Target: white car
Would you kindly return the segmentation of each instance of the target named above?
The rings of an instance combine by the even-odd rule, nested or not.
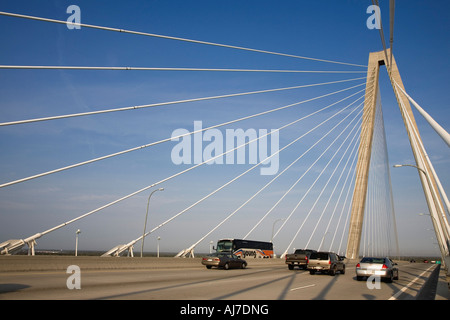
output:
[[[386,257],[364,257],[356,266],[356,276],[358,281],[362,280],[366,277],[374,276],[378,276],[386,281],[391,282],[394,280],[398,280],[399,276],[399,272],[397,266],[393,261]]]

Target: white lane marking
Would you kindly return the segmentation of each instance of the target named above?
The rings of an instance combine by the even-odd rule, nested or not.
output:
[[[399,291],[390,298],[389,300],[395,300],[405,291],[421,277],[428,271],[433,267],[436,265],[431,265],[429,268],[424,271],[418,276],[415,278],[409,283]]]
[[[309,285],[300,287],[294,288],[289,291],[292,291],[302,289],[315,286],[315,284],[311,284],[313,285]]]

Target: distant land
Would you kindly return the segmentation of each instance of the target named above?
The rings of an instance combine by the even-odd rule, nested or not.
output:
[[[434,263],[441,260],[441,258],[437,256],[417,255],[419,256],[408,255],[410,256],[400,256],[398,260],[396,257],[390,257],[394,260],[408,261],[421,262],[425,262],[425,261]],[[76,255],[74,250],[50,249],[42,249],[34,251],[36,255],[51,255],[72,256]],[[84,250],[82,251],[78,250],[78,256],[100,256],[106,252],[102,250]],[[178,252],[160,252],[160,257],[174,257]],[[154,252],[144,252],[143,255],[145,257],[156,257],[158,253]],[[27,255],[28,251],[25,249],[15,254],[16,255]],[[204,256],[210,253],[196,253],[195,256],[198,257]],[[140,257],[140,251],[136,251],[134,254],[134,257]],[[126,257],[126,254],[122,254],[121,257]]]

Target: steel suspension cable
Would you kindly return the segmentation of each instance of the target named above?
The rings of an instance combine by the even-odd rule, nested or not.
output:
[[[340,193],[337,199],[336,198],[335,206],[331,214],[322,239],[321,243],[319,244],[318,251],[320,251],[324,242],[325,236],[329,231],[330,226],[336,212],[337,207],[343,192],[349,176],[351,169],[347,167],[351,159],[354,158],[354,151],[358,149],[356,148],[358,140],[356,138],[358,134],[355,134],[349,144],[344,154],[346,154],[352,144],[353,144],[352,150],[350,152],[347,158],[347,160],[342,169],[339,178],[335,184],[331,194],[322,212],[322,216],[329,204],[333,195],[337,188],[345,171],[347,171],[347,175]]]
[[[357,136],[357,130],[348,145],[346,150],[344,151],[342,155],[328,179],[310,210],[312,212],[321,197],[331,181],[344,158],[346,156],[351,144]],[[335,184],[333,189],[327,201],[311,234],[310,237],[305,246],[305,248],[308,248],[311,241],[319,225],[335,191],[344,171],[342,169],[341,174],[338,180]],[[348,134],[346,138],[335,152],[331,158],[328,163],[331,164],[332,161],[347,140],[356,128],[358,121]],[[318,250],[320,250],[322,243],[321,243]],[[324,240],[325,234],[322,240]]]
[[[215,128],[227,125],[256,117],[292,107],[301,104],[315,100],[352,89],[361,86],[365,84],[360,84],[355,86],[354,86],[316,97],[280,107],[241,118],[226,122],[206,128],[169,138],[164,139],[154,142],[107,155],[71,165],[57,169],[38,174],[31,176],[6,183],[0,184],[0,188],[1,188],[38,178],[70,169],[78,167],[124,154],[139,150],[153,146],[179,138],[201,132],[206,130]]]
[[[323,169],[322,171],[319,175],[314,181],[294,208],[290,213],[283,223],[274,235],[274,239],[276,237],[290,219],[299,206],[303,201],[312,189],[317,182],[323,173],[324,171]],[[317,162],[328,150],[332,145],[332,144],[330,144],[319,157],[314,163],[312,163],[303,176],[312,169],[312,168]],[[341,132],[341,133],[338,137],[337,136],[333,142],[334,143],[337,139],[343,132]],[[357,106],[357,107],[354,111],[361,106],[361,104]]]
[[[320,70],[296,70],[274,69],[256,69],[222,68],[198,68],[176,67],[137,67],[123,66],[117,67],[109,66],[49,66],[27,65],[0,65],[0,69],[39,70],[98,70],[102,71],[106,70],[117,71],[192,71],[215,72],[250,72],[273,73],[308,73],[331,74],[343,74],[366,73],[366,71],[342,71]]]
[[[300,204],[311,190],[314,185],[318,180],[320,177],[320,175],[318,176],[314,182],[307,191],[305,195],[303,197],[299,202],[296,207],[292,210],[287,219],[290,219],[292,215]],[[370,96],[373,95],[373,89],[371,90],[369,90],[366,94],[365,100],[370,99]],[[288,221],[285,221],[281,227],[280,227],[276,233],[277,236],[279,232],[280,232],[286,223]],[[292,244],[292,242],[286,250],[284,254],[286,254],[289,249],[289,248]],[[348,189],[347,194],[347,199],[350,192],[350,189]],[[345,207],[346,206],[344,206],[341,212],[341,216]],[[343,236],[341,239],[341,243],[342,245]],[[347,225],[347,221],[344,224],[344,226]],[[348,220],[348,214],[347,216],[347,220]],[[339,250],[341,246],[340,244],[339,248]],[[355,175],[355,172],[352,174]],[[343,234],[341,235],[344,235],[344,231]]]
[[[340,220],[347,206],[347,202],[350,198],[350,203],[351,199],[350,193],[352,189],[351,187],[354,186],[356,174],[356,169],[355,162],[358,157],[358,152],[357,152],[354,159],[352,163],[353,172],[351,182],[349,188],[347,189],[347,193],[345,199],[340,215]],[[343,231],[341,235],[337,252],[341,252],[342,247],[343,243],[347,228],[351,212],[351,204],[348,207],[345,221],[343,225],[344,226]],[[373,96],[374,91],[373,86],[366,96],[366,101],[371,99],[371,95]],[[369,128],[361,127],[361,136],[367,134]],[[337,229],[334,234],[332,242],[330,245],[330,251],[337,233]],[[362,123],[363,123],[369,118],[368,114],[363,118]],[[372,83],[374,83],[375,79],[372,79]],[[358,150],[359,152],[359,147]]]
[[[290,248],[305,224],[312,212],[313,208],[314,208],[323,192],[324,188],[323,188],[321,193],[320,193],[319,197],[316,198],[316,200],[300,226],[286,249],[283,254],[283,256],[288,252],[289,248]],[[336,155],[337,153],[335,152],[332,157],[324,167],[311,186],[311,187],[305,195],[301,200],[296,206],[292,213],[295,212],[298,207],[305,197],[320,178],[328,167]],[[352,121],[353,121],[362,113],[363,109],[361,109]],[[277,234],[282,229],[280,228],[277,232]],[[338,137],[343,133],[345,129],[344,129]],[[361,106],[360,104],[358,108]],[[351,121],[349,124],[350,125]],[[335,141],[337,140],[336,138]],[[325,186],[326,187],[327,183]]]
[[[330,60],[321,59],[302,56],[282,53],[270,51],[237,46],[218,43],[204,41],[170,36],[151,33],[128,30],[88,24],[80,23],[70,23],[73,25],[82,27],[116,32],[159,38],[174,40],[193,43],[214,46],[227,48],[247,51],[267,54],[301,59],[344,65],[363,67],[368,67],[363,65],[349,63]],[[39,17],[6,12],[0,12],[0,15],[34,20],[68,25],[67,21],[58,20]]]
[[[292,190],[303,178],[312,168],[320,159],[326,152],[329,149],[327,148],[313,163],[291,186],[283,195],[265,214],[242,239],[246,239],[260,224],[278,205]],[[337,128],[346,118],[342,120],[305,151],[298,159],[298,160],[311,151],[314,147],[318,145],[321,141]],[[348,107],[360,99],[360,98],[350,104],[346,107]],[[278,233],[278,231],[274,236],[274,239]],[[337,137],[333,142],[336,141]]]
[[[278,233],[282,230],[284,226],[291,217],[293,213],[294,213],[296,209],[304,199],[308,193],[309,193],[313,186],[317,181],[318,180],[317,178],[313,185],[311,185],[307,192],[299,202],[295,208],[291,212],[287,219],[286,219],[277,231],[274,236],[274,239]],[[374,90],[368,90],[366,94],[365,99],[367,99],[367,94],[371,95],[369,94]],[[307,170],[304,174],[305,175],[312,167],[315,163],[313,163]],[[282,197],[286,196],[286,192],[285,195]],[[271,211],[273,209],[272,207]],[[318,161],[317,159],[316,162]]]
[[[349,179],[351,175],[354,176],[355,174],[355,162],[357,158],[358,152],[357,153],[358,148],[355,148],[356,151],[353,156],[352,162],[350,166],[351,170],[348,170],[347,176],[342,189],[335,207],[333,214],[337,207],[344,190],[348,190],[347,191],[345,198],[343,202],[342,207],[333,235],[328,251],[332,251],[332,248],[337,235],[338,230],[341,223],[342,217],[345,209],[347,205],[347,201],[350,193],[353,179]],[[346,233],[345,232],[346,222],[344,222],[344,226],[342,234]],[[339,248],[335,251],[339,253],[340,253],[340,245]],[[346,188],[348,180],[350,183],[348,187],[347,186]],[[357,146],[355,143],[355,147]]]
[[[29,237],[24,240],[26,242],[34,241],[42,236],[46,234],[54,231],[74,222],[93,214],[116,204],[132,197],[162,183],[166,182],[201,166],[216,159],[245,146],[260,139],[272,134],[273,130],[259,137],[227,151],[213,157],[209,159],[177,173],[156,182],[120,198],[115,200],[73,219],[56,226],[43,232],[34,235]],[[289,125],[286,125],[276,130],[277,131]],[[173,217],[166,222],[166,223],[174,219],[176,217]],[[291,105],[291,106],[296,105],[303,102],[299,102]],[[290,125],[294,123],[288,124]]]
[[[126,111],[157,107],[166,106],[176,104],[209,100],[233,97],[272,92],[304,88],[345,82],[364,79],[365,78],[354,78],[356,79],[351,79],[328,82],[304,85],[280,88],[262,90],[239,93],[221,95],[180,100],[135,106],[117,108],[100,110],[87,112],[45,117],[32,119],[13,121],[0,123],[0,127],[14,125],[53,120],[65,119],[70,118],[84,116],[101,114],[115,112]]]
[[[298,158],[287,167],[280,173],[270,181],[246,201],[236,209],[223,220],[189,248],[182,251],[176,256],[179,256],[188,252],[189,252],[208,236],[217,229],[234,215],[243,207],[247,204],[255,197],[265,189],[272,183],[304,155]],[[290,146],[318,128],[336,116],[344,111],[348,108],[360,98],[358,99],[337,112],[327,119],[304,134],[303,134],[281,149],[276,153],[278,153]],[[251,170],[262,163],[268,159],[266,158],[245,172],[244,174]],[[339,101],[334,103],[318,111],[322,111],[329,108],[334,105],[343,101],[344,100]]]

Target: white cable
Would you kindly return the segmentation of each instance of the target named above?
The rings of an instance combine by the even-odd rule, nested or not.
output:
[[[324,151],[322,153],[310,166],[291,186],[288,190],[286,190],[282,197],[268,210],[265,214],[253,227],[244,237],[245,240],[259,225],[278,205],[292,190],[303,178],[321,158],[331,146],[337,138],[336,138],[330,146]],[[305,155],[310,151],[321,141],[343,122],[347,118],[345,118],[342,120],[324,135],[304,152],[299,158],[299,159]],[[283,224],[278,231],[274,234],[273,238],[275,238],[279,231],[283,228],[284,224]],[[360,98],[355,101],[352,104],[359,100]],[[348,108],[351,104],[347,106]],[[291,218],[289,216],[287,219]]]
[[[320,194],[316,199],[316,200],[300,226],[283,254],[283,256],[286,254],[293,243],[296,239],[299,233],[308,219],[312,212],[312,211],[317,203],[325,188],[323,188]],[[335,152],[332,157],[324,167],[311,186],[311,187],[302,199],[296,206],[289,217],[290,218],[291,217],[293,212],[295,212],[298,207],[305,197],[320,178],[323,174],[334,158],[336,154]],[[362,109],[361,109],[352,121],[364,110]],[[276,232],[278,233],[281,229],[281,228]],[[340,135],[338,137],[344,132],[343,130]],[[283,224],[282,228],[285,225]],[[326,187],[327,183],[325,186]]]
[[[411,146],[413,150],[417,150],[421,149],[422,153],[419,152],[416,161],[417,166],[425,171],[423,172],[419,171],[419,176],[422,177],[422,174],[425,174],[425,179],[423,185],[424,193],[427,194],[427,189],[431,194],[433,199],[430,199],[431,203],[434,203],[434,206],[429,207],[431,216],[433,220],[439,219],[436,222],[437,225],[436,238],[440,238],[438,242],[444,246],[445,246],[444,251],[448,254],[449,250],[446,235],[450,234],[450,227],[442,204],[438,199],[437,191],[431,183],[430,179],[427,175],[431,174],[427,171],[427,168],[422,165],[427,163],[434,177],[436,182],[439,180],[430,161],[419,134],[416,130],[412,121],[407,112],[406,108],[401,99],[399,99],[402,113],[405,117],[407,130],[411,135]],[[397,89],[397,95],[399,94]],[[437,214],[437,217],[433,216]]]
[[[345,171],[347,171],[347,179],[351,171],[347,166],[352,158],[353,153],[356,149],[357,143],[357,133],[353,137],[344,153],[343,158],[346,154],[349,149],[353,144],[353,147],[349,154],[338,179],[334,186],[334,187],[322,212],[321,216],[323,215],[331,200],[338,186]],[[320,251],[324,242],[325,236],[329,231],[330,226],[336,212],[337,206],[340,200],[340,198],[345,188],[341,188],[341,191],[337,199],[336,198],[335,206],[331,214],[326,227],[320,244],[317,250]],[[342,160],[342,157],[338,164],[339,165]],[[347,180],[346,178],[344,184],[346,184]]]
[[[288,217],[277,231],[274,236],[274,239],[278,233],[282,230],[284,226],[290,218],[296,209],[300,204],[312,188],[314,186],[311,186],[303,197],[294,209],[290,214]],[[368,96],[370,96],[370,95],[373,90],[374,89],[367,91],[365,96],[365,100],[367,100]],[[304,174],[305,175],[312,167],[315,163],[313,163]],[[285,192],[285,194],[283,197],[287,194]],[[273,210],[273,209],[274,208],[270,209]],[[317,181],[317,178],[316,181],[314,183]],[[316,161],[317,163],[317,160]]]
[[[348,207],[345,221],[343,225],[343,231],[341,235],[337,252],[341,252],[342,247],[345,234],[346,236],[346,230],[348,230],[348,222],[350,217],[351,211],[351,204],[352,196],[350,196],[350,192],[355,186],[356,168],[355,163],[358,159],[359,147],[352,164],[353,172],[351,182],[347,190],[347,191],[343,206],[341,210],[340,216],[341,218],[347,206],[347,202],[350,198],[350,202]],[[365,101],[369,101],[373,98],[373,94],[374,90],[373,85],[375,81],[375,77],[372,80],[372,89],[367,92]],[[368,133],[368,128],[362,126],[361,131],[361,137]],[[365,123],[369,117],[369,113],[365,117],[363,116],[362,123]],[[337,232],[337,229],[333,237],[332,243],[330,246],[330,251],[334,241]],[[364,237],[363,240],[364,242]]]
[[[394,83],[400,90],[416,108],[419,112],[427,121],[430,125],[442,139],[446,142],[447,146],[449,146],[450,148],[450,134],[441,126],[415,101],[404,91],[402,87],[398,85],[398,83],[394,81]]]
[[[134,151],[139,150],[159,144],[170,141],[173,139],[179,138],[190,135],[210,129],[234,123],[270,113],[295,106],[304,103],[308,102],[328,96],[348,90],[352,89],[359,86],[364,85],[362,84],[355,86],[313,98],[309,99],[296,103],[284,106],[266,111],[255,114],[230,121],[199,130],[191,132],[174,137],[168,138],[144,145],[125,150],[104,156],[96,158],[64,167],[31,176],[6,183],[0,185],[0,188],[6,187],[12,185],[30,180],[59,172],[77,167],[113,157]]]
[[[348,224],[348,221],[350,217],[351,209],[351,204],[350,204],[347,211],[346,219],[344,223],[344,231],[342,232],[340,241],[337,252],[341,252],[341,250],[344,238],[346,228]],[[352,180],[352,182],[347,191],[346,199],[345,200],[345,204],[342,209],[341,214],[342,214],[345,209],[346,204],[350,194],[350,192],[352,189],[352,185],[354,189],[354,183],[356,175],[356,166],[353,171]]]
[[[69,224],[102,210],[134,196],[151,188],[158,185],[168,181],[174,178],[190,171],[205,164],[236,150],[247,145],[264,137],[272,134],[275,131],[271,131],[266,134],[259,137],[227,151],[191,167],[170,176],[152,184],[127,195],[109,203],[100,207],[90,211],[80,216],[69,221],[63,223],[45,231],[41,233],[38,233],[32,236],[27,238],[26,241],[32,241],[41,237],[41,236],[61,228]],[[293,104],[290,106],[302,103],[303,102],[298,102],[300,103]],[[170,221],[176,217],[171,217]],[[282,128],[286,126],[280,127]]]
[[[322,171],[319,175],[311,185],[297,204],[284,221],[283,223],[274,235],[274,239],[278,234],[283,228],[284,228],[285,224],[289,221],[293,214],[309,193],[317,182],[323,173],[324,171],[323,169]],[[337,139],[342,133],[341,131],[341,133],[323,152],[306,171],[303,176],[307,173],[328,150]],[[360,103],[352,112],[356,110],[362,105]],[[292,245],[292,243],[291,243],[288,248]],[[285,251],[286,253],[288,249]]]
[[[304,88],[323,85],[333,84],[351,81],[365,79],[363,78],[356,78],[354,79],[342,80],[336,81],[312,84],[288,87],[263,90],[239,93],[205,97],[188,99],[165,102],[127,107],[108,109],[79,113],[70,114],[23,120],[7,122],[0,123],[0,127],[5,126],[45,121],[69,118],[83,116],[100,114],[114,112],[134,110],[147,108],[164,106],[191,102],[195,102],[216,99],[225,98],[248,95],[272,92],[288,90],[295,89]]]
[[[156,34],[115,28],[92,25],[80,23],[73,23],[73,25],[83,27],[123,33],[138,35],[161,38],[200,44],[222,47],[241,50],[275,55],[308,60],[338,64],[362,67],[367,67],[367,66],[356,64],[341,62],[329,60],[313,58],[295,55],[281,53],[263,50],[249,48],[204,41],[190,39]],[[0,12],[0,15],[42,21],[63,24],[67,25],[67,21],[58,20],[26,15],[4,12]]]
[[[288,169],[304,155],[298,158],[287,167],[280,173],[270,181],[262,188],[241,205],[236,209],[217,225],[195,243],[188,248],[184,250],[177,255],[179,255],[185,252],[188,252],[194,248],[202,241],[213,232],[219,228],[219,227],[233,216],[243,207],[272,183]],[[300,136],[278,151],[270,157],[280,152],[290,146],[321,126],[345,110],[361,98],[358,99],[336,113],[315,127],[304,134]],[[326,107],[307,116],[308,117],[329,108],[334,105],[343,101],[343,99]],[[245,172],[244,174],[258,166],[269,158],[266,158],[256,165]],[[299,119],[302,120],[306,117]],[[244,239],[248,236],[246,236],[242,239]],[[298,120],[294,121],[297,122]]]
[[[272,69],[252,69],[218,68],[193,68],[171,67],[110,67],[88,66],[59,66],[15,65],[0,65],[0,69],[17,69],[24,70],[28,69],[35,70],[94,70],[133,71],[197,71],[220,72],[256,72],[279,73],[315,73],[338,74],[366,73],[366,71],[341,71],[319,70],[294,70]]]
[[[352,158],[352,162],[350,166],[351,169],[348,172],[340,194],[334,210],[333,215],[338,205],[344,190],[347,190],[346,196],[342,205],[342,207],[333,235],[328,251],[332,251],[333,244],[337,234],[345,208],[347,205],[348,196],[350,192],[352,183],[352,181],[353,180],[349,180],[351,174],[355,172],[355,168],[354,165],[357,158],[358,152],[358,148],[356,148],[357,144],[356,142],[355,147],[355,152]],[[343,233],[345,233],[346,222],[344,225]],[[346,188],[348,180],[349,181],[350,181],[350,185]],[[338,248],[337,253],[340,253],[340,248]]]
[[[339,161],[335,166],[327,181],[323,187],[316,200],[310,210],[312,212],[319,200],[322,196],[327,187],[331,180],[334,176],[337,170],[344,158],[353,140],[356,135],[354,135],[350,143],[348,144],[347,149],[342,155]],[[320,216],[310,236],[310,237],[305,246],[305,248],[308,248],[311,241],[321,221],[324,214],[333,195],[340,178],[336,183],[334,189],[331,194],[328,201],[324,207]],[[338,153],[352,133],[358,124],[358,121],[347,135],[339,147],[332,156],[329,161],[325,167],[326,169]],[[342,132],[347,129],[346,127]],[[343,170],[341,174],[342,177]]]

